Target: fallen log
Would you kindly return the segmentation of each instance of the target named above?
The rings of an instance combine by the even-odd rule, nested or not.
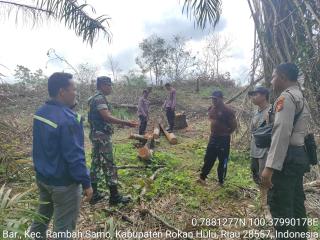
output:
[[[115,168],[120,169],[144,169],[148,168],[157,169],[165,167],[167,165],[149,165],[141,166],[129,165],[126,165],[122,166],[118,166]]]
[[[168,140],[170,144],[174,145],[177,144],[177,140],[176,136],[172,133],[169,133],[169,132],[165,130],[164,126],[161,124],[160,123],[160,127],[162,131],[163,131]]]
[[[129,137],[129,139],[131,139],[143,141],[148,139],[148,137],[143,135],[135,134],[131,133]]]
[[[120,109],[124,109],[128,112],[133,114],[136,113],[138,106],[133,104],[125,104],[113,103],[109,103],[115,108]]]
[[[160,135],[160,132],[159,123],[156,123],[154,126],[153,134],[153,138],[156,139],[158,139]]]
[[[182,113],[177,113],[175,116],[175,124],[174,129],[183,129],[187,127],[188,127],[187,121],[186,119],[186,115],[183,111]]]
[[[145,160],[150,160],[153,155],[153,150],[148,148],[149,147],[144,146],[144,147],[138,149],[138,157],[141,159],[147,161]]]
[[[143,215],[144,215],[148,214],[154,218],[158,221],[160,222],[169,229],[174,231],[177,232],[183,232],[183,231],[177,228],[172,225],[155,214],[153,213],[148,209],[142,209],[141,211],[140,209],[140,214]],[[194,238],[187,237],[183,239],[188,239],[190,240]]]
[[[153,152],[152,147],[154,146],[154,142],[153,138],[149,138],[146,143],[143,147],[138,149],[138,157],[143,160],[150,160],[153,155]]]
[[[164,170],[164,168],[160,168],[156,170],[149,178],[149,179],[152,183],[157,177],[159,173],[163,170]],[[150,184],[146,184],[143,188],[139,196],[138,202],[139,200],[139,203],[145,194],[146,194],[147,190],[147,185],[151,185]]]

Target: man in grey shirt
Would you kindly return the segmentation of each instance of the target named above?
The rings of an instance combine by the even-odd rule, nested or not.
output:
[[[267,204],[267,190],[261,187],[261,174],[265,166],[267,154],[268,152],[268,148],[259,148],[256,146],[254,137],[252,135],[251,142],[250,152],[251,160],[251,165],[252,177],[256,184],[260,187],[261,195],[261,204],[262,208],[265,208]],[[251,133],[264,123],[263,122],[267,120],[268,116],[268,112],[270,108],[269,97],[269,91],[266,87],[258,86],[253,91],[249,91],[249,96],[251,97],[252,103],[258,107],[257,111],[255,112],[251,122]]]

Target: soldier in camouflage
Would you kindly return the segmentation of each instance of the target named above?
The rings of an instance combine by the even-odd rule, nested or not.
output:
[[[102,168],[104,174],[107,186],[110,190],[110,196],[109,203],[112,204],[124,203],[124,204],[128,203],[130,199],[119,194],[117,187],[118,182],[117,169],[113,159],[112,140],[113,128],[112,124],[116,124],[125,125],[131,127],[137,127],[137,123],[133,121],[126,121],[116,118],[111,115],[111,107],[106,98],[107,95],[111,94],[112,90],[112,83],[110,78],[105,76],[97,77],[97,93],[93,96],[89,98],[88,102],[89,108],[88,119],[90,126],[90,134],[89,136],[92,143],[92,159],[90,172],[93,191],[93,196],[90,202],[92,204],[96,203],[104,197],[98,192],[97,186],[99,179],[99,173]]]

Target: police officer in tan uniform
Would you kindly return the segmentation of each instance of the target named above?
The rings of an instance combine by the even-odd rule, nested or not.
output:
[[[307,232],[307,227],[301,218],[306,218],[306,212],[304,204],[305,198],[303,187],[303,179],[304,173],[310,170],[308,158],[304,148],[304,138],[307,134],[307,125],[310,115],[306,102],[299,88],[297,80],[299,71],[296,65],[291,63],[285,63],[277,66],[274,70],[271,83],[275,92],[280,94],[273,107],[274,118],[274,122],[271,145],[268,154],[265,168],[262,173],[262,184],[269,189],[268,194],[268,202],[273,219],[281,219],[281,221],[274,221],[275,227],[277,234],[277,239],[287,239],[283,233],[287,232],[296,233]],[[280,223],[287,219],[295,219],[288,226]],[[304,238],[288,238],[291,239],[306,239]]]

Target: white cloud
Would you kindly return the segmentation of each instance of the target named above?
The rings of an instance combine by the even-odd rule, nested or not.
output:
[[[50,74],[54,71],[59,71],[68,66],[51,61],[46,65],[48,58],[46,54],[49,48],[54,48],[58,54],[64,57],[74,66],[81,63],[88,62],[101,68],[105,72],[104,66],[108,55],[111,54],[118,60],[122,69],[125,70],[134,66],[134,59],[138,54],[138,44],[145,38],[154,33],[160,35],[165,32],[165,22],[180,23],[182,25],[177,27],[177,33],[181,32],[185,34],[189,31],[191,36],[198,36],[193,40],[201,38],[202,32],[193,28],[194,24],[186,15],[182,15],[182,1],[164,0],[139,0],[135,1],[129,0],[110,0],[106,1],[96,0],[88,0],[87,2],[96,8],[97,15],[106,14],[112,18],[110,24],[113,37],[112,43],[108,44],[106,40],[101,37],[92,48],[86,44],[70,30],[66,29],[64,25],[51,21],[35,28],[16,26],[12,19],[9,21],[5,19],[1,25],[0,63],[10,68],[12,73],[17,64],[23,65],[33,70],[40,68],[44,70],[46,74]],[[251,53],[251,49],[253,45],[253,25],[248,6],[246,0],[223,0],[223,9],[222,20],[220,30],[233,36],[234,41],[233,48],[238,58],[226,60],[222,70],[226,71],[230,71],[232,76],[236,76],[243,67],[250,66]],[[176,26],[168,26],[169,33]]]

